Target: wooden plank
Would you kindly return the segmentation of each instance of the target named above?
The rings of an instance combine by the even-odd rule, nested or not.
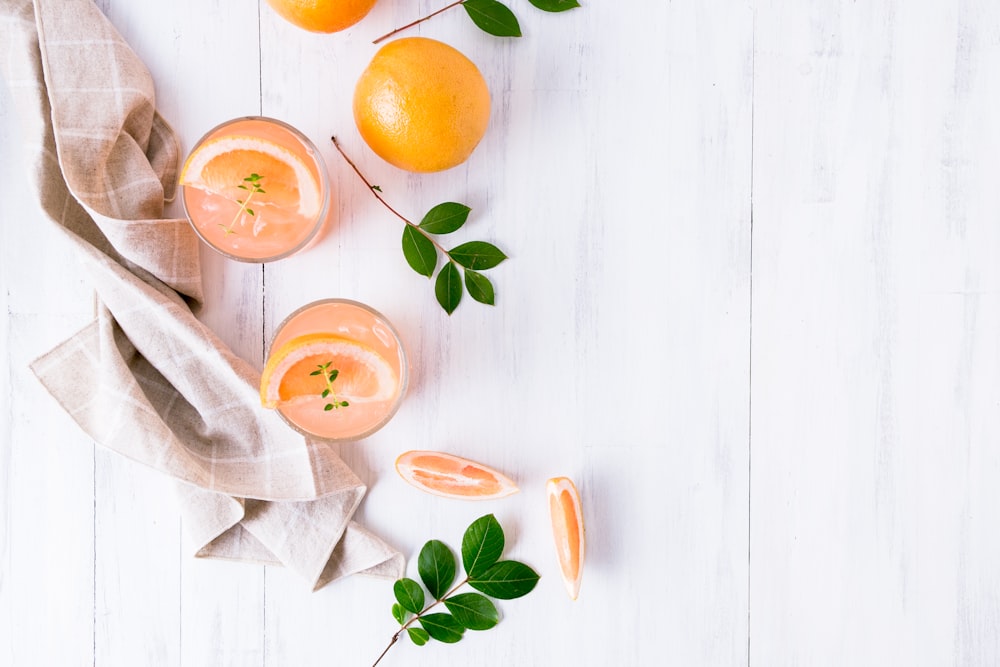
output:
[[[457,646],[394,647],[394,664],[664,664],[737,665],[747,663],[747,431],[749,412],[749,230],[752,13],[723,2],[702,7],[665,5],[634,14],[598,5],[557,16],[522,8],[519,14],[526,38],[501,41],[478,32],[458,10],[417,31],[453,44],[479,65],[493,92],[493,118],[484,142],[465,165],[436,175],[406,175],[373,156],[356,134],[349,110],[353,81],[376,50],[364,41],[406,21],[386,8],[344,34],[325,37],[303,34],[261,15],[264,80],[266,114],[282,114],[316,139],[333,131],[390,201],[415,218],[441,200],[465,201],[475,212],[456,240],[493,239],[513,258],[493,272],[499,301],[492,309],[467,301],[450,318],[434,303],[431,285],[407,268],[399,250],[400,225],[374,201],[330,147],[324,148],[339,198],[339,226],[307,254],[267,268],[267,329],[304,302],[327,295],[366,300],[385,312],[401,330],[411,356],[415,379],[405,404],[391,424],[364,443],[340,447],[346,459],[372,487],[358,516],[412,557],[430,537],[458,546],[464,526],[481,514],[494,511],[508,530],[510,556],[532,563],[544,576],[537,592],[525,600],[500,603],[504,620],[495,631],[471,634]],[[335,656],[353,664],[373,660],[393,632],[390,584],[353,578],[310,596],[286,573],[268,571],[266,665],[322,665]],[[446,449],[496,466],[517,478],[523,492],[509,499],[472,505],[421,495],[396,478],[392,462],[404,449]],[[547,476],[571,474],[581,485],[593,543],[579,604],[566,601],[554,562],[543,491]]]
[[[1000,141],[993,112],[1000,104],[1000,89],[993,74],[1000,52],[997,31],[1000,8],[994,3],[845,3],[762,3],[757,11],[754,156],[751,663],[765,665],[989,665],[1000,661],[997,621],[1000,544],[995,484],[1000,430],[998,356],[998,191],[992,184]]]
[[[263,627],[263,569],[258,566],[226,566],[194,560],[195,546],[186,540],[169,480],[111,456],[98,460],[97,590],[106,607],[98,610],[97,664],[173,664],[252,665],[260,662]],[[111,0],[104,11],[148,67],[156,84],[158,110],[175,127],[185,153],[208,129],[232,117],[259,113],[257,12],[233,2],[209,6],[195,1],[173,5],[170,12],[149,11],[151,6]],[[262,275],[259,265],[234,263],[203,247],[202,262],[205,305],[198,315],[238,353],[253,363],[260,363]],[[179,200],[168,206],[167,215],[183,217]],[[205,29],[212,24],[226,29]]]
[[[93,317],[93,292],[67,269],[76,261],[30,196],[4,196],[0,200],[0,298],[6,317],[0,332],[0,532],[0,664],[79,664],[79,657],[92,655],[93,623],[94,446],[50,398],[27,366]],[[0,162],[0,180],[6,193],[31,193],[21,130],[9,89],[0,81],[0,140],[5,159]],[[58,641],[51,641],[53,628],[60,628]]]

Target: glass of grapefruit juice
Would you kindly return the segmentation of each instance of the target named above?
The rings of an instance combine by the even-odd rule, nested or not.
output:
[[[397,331],[383,315],[366,305],[346,299],[325,299],[308,304],[292,313],[279,327],[270,346],[261,382],[261,400],[264,407],[276,409],[288,424],[303,434],[332,441],[360,440],[382,428],[397,411],[407,386],[409,371],[405,351]]]
[[[188,219],[201,239],[211,247],[231,259],[248,262],[267,262],[290,256],[305,248],[317,238],[331,211],[331,187],[324,163],[316,147],[297,129],[278,120],[262,117],[243,117],[228,121],[214,128],[198,141],[185,162],[180,178],[182,202]]]

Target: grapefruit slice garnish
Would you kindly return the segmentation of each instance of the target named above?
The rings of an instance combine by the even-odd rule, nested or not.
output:
[[[420,490],[443,497],[473,500],[480,500],[502,498],[517,492],[518,488],[510,478],[487,466],[456,456],[442,452],[413,450],[406,452],[398,457],[395,464],[398,474],[406,481]]]
[[[231,135],[208,140],[196,148],[187,159],[180,175],[180,184],[223,196],[234,201],[247,199],[247,179],[255,175],[259,176],[259,184],[263,192],[253,194],[253,206],[272,206],[295,212],[306,218],[315,217],[320,212],[322,198],[319,183],[307,163],[290,150],[277,143],[259,137]]]
[[[567,592],[575,601],[578,597],[585,554],[585,533],[582,510],[579,494],[573,482],[568,477],[558,477],[548,480],[546,487],[552,524],[552,529],[561,573]]]
[[[320,368],[338,371],[336,380],[331,384],[337,400],[344,400],[350,403],[390,400],[398,387],[397,374],[389,363],[375,351],[359,343],[329,334],[319,333],[300,336],[288,341],[272,353],[262,373],[260,394],[262,405],[268,409],[299,400],[314,400],[330,387],[327,382],[328,374],[316,373]]]

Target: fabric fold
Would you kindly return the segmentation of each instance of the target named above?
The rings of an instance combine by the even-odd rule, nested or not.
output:
[[[7,48],[0,50],[0,65],[23,121],[36,191],[42,211],[74,249],[99,301],[96,321],[33,363],[33,371],[52,396],[95,441],[119,454],[175,478],[185,526],[198,556],[283,564],[307,579],[314,588],[357,571],[396,577],[402,572],[402,556],[351,520],[367,489],[328,444],[303,438],[258,404],[258,373],[197,319],[188,304],[202,300],[198,240],[186,220],[163,218],[165,198],[173,197],[180,151],[173,131],[157,112],[150,73],[91,0],[0,0],[0,33]]]

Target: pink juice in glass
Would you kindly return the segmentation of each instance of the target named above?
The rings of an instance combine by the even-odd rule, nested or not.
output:
[[[195,231],[206,244],[231,259],[250,262],[267,262],[289,256],[303,249],[316,239],[327,220],[331,207],[331,188],[324,164],[315,146],[296,129],[280,121],[261,117],[244,117],[223,123],[207,133],[197,144],[187,159],[181,174],[181,195],[185,212]]]
[[[280,326],[271,344],[262,380],[262,401],[266,407],[275,407],[287,423],[304,434],[331,440],[357,440],[372,434],[386,424],[398,409],[408,383],[408,367],[405,352],[397,332],[384,316],[364,304],[344,299],[327,299],[308,304],[291,314]]]

